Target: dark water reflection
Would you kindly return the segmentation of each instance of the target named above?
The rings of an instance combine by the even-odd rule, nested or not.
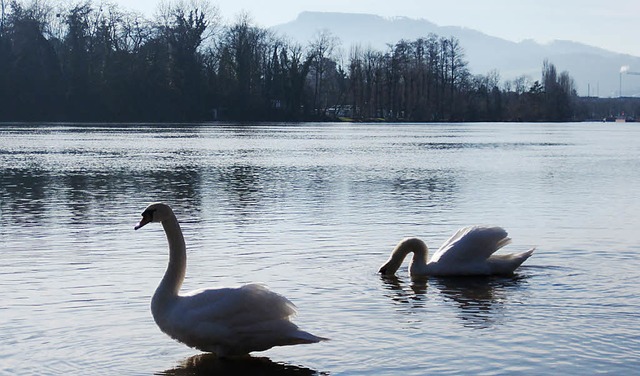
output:
[[[182,361],[177,367],[161,372],[156,373],[156,375],[173,376],[191,376],[214,375],[229,375],[246,376],[250,375],[271,376],[286,375],[297,376],[327,375],[327,373],[320,372],[304,367],[274,362],[268,358],[264,357],[255,357],[251,356],[235,358],[219,358],[213,354],[198,354]]]
[[[527,276],[522,275],[512,276],[460,277],[439,278],[435,277],[411,277],[409,283],[395,276],[381,276],[385,289],[389,292],[386,296],[403,306],[402,310],[414,315],[427,306],[427,301],[435,299],[436,295],[450,305],[456,308],[457,315],[460,319],[463,326],[478,329],[484,329],[493,327],[505,313],[501,312],[505,307],[511,293],[520,296],[525,292]]]
[[[37,222],[47,215],[47,210],[59,210],[56,206],[43,205],[44,201],[57,202],[68,206],[73,218],[80,220],[86,219],[96,205],[102,205],[135,196],[148,197],[150,201],[160,200],[181,204],[197,211],[202,208],[203,196],[215,192],[226,197],[225,201],[240,213],[248,213],[287,196],[305,195],[318,200],[327,200],[344,190],[345,182],[349,185],[348,196],[363,196],[374,190],[389,193],[389,199],[396,197],[400,199],[397,204],[405,204],[434,208],[447,204],[454,198],[457,187],[455,173],[438,170],[416,171],[399,171],[396,178],[370,176],[358,178],[359,171],[347,172],[333,168],[305,169],[243,165],[233,165],[219,169],[212,169],[177,166],[173,169],[142,171],[121,170],[111,171],[76,171],[56,172],[27,169],[5,169],[0,177],[0,196],[7,216],[19,212],[21,216],[27,214],[31,221]]]
[[[308,189],[312,192],[331,192],[340,182],[334,178],[348,179],[356,190],[369,191],[376,185],[401,194],[405,192],[439,192],[445,198],[455,191],[457,174],[453,171],[414,166],[410,169],[401,168],[392,174],[394,167],[371,155],[371,146],[356,138],[357,146],[353,147],[354,140],[347,140],[354,158],[339,159],[335,154],[347,151],[339,144],[327,152],[323,147],[325,139],[319,138],[320,145],[295,145],[296,138],[290,138],[295,131],[279,133],[269,128],[236,127],[224,128],[219,140],[230,139],[223,131],[228,129],[234,137],[246,137],[259,140],[263,136],[272,138],[280,144],[227,151],[226,147],[216,148],[214,143],[202,148],[193,145],[193,140],[203,136],[196,129],[188,127],[148,129],[153,133],[145,133],[148,128],[90,128],[70,127],[59,129],[49,129],[46,133],[54,136],[61,135],[59,142],[51,142],[52,147],[28,143],[9,149],[0,150],[3,159],[10,161],[2,173],[3,195],[37,199],[59,192],[69,192],[68,202],[75,202],[86,194],[108,201],[112,192],[163,192],[168,200],[198,200],[204,190],[208,191],[216,185],[236,196],[231,201],[242,205],[247,202],[254,203],[261,201],[260,195],[267,196],[271,193],[264,189],[275,183],[286,184],[285,188]],[[104,147],[113,137],[120,134],[131,139],[131,145],[112,144],[109,149]],[[43,129],[17,129],[10,133],[31,135],[36,138]],[[320,157],[313,165],[306,166],[305,158]],[[174,139],[184,139],[184,146],[168,144]],[[312,135],[301,133],[308,140],[314,140]],[[221,160],[230,157],[236,162],[231,163]],[[366,165],[369,158],[376,163]],[[149,139],[149,146],[145,146],[145,139]],[[17,152],[22,158],[14,158]]]
[[[511,294],[523,295],[526,284],[526,277],[516,276],[510,277],[478,277],[456,278],[444,278],[436,279],[433,284],[445,298],[456,305],[459,310],[459,316],[465,326],[480,329],[491,328],[507,313],[501,312],[505,308]]]

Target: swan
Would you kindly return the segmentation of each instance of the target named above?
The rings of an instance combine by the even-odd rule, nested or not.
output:
[[[165,273],[153,296],[151,303],[151,311],[155,322],[162,331],[174,339],[191,347],[223,357],[244,355],[254,351],[263,351],[276,346],[315,343],[327,339],[313,335],[298,328],[290,319],[296,312],[295,306],[285,297],[271,291],[259,284],[249,284],[236,288],[201,289],[183,294],[179,293],[186,271],[186,245],[179,223],[172,209],[164,203],[153,203],[142,212],[142,220],[134,227],[135,231],[152,222],[160,222],[163,227],[169,244],[169,262]]]
[[[389,259],[380,267],[379,272],[383,275],[393,275],[401,265],[408,253],[414,252],[409,268],[410,276],[460,276],[510,274],[533,254],[534,248],[522,253],[502,255],[494,255],[495,252],[511,242],[506,231],[500,227],[469,226],[459,230],[436,251],[431,259],[427,264],[428,249],[425,243],[420,239],[414,237],[402,239],[393,250]]]

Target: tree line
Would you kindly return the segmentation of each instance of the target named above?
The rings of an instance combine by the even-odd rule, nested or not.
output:
[[[501,84],[498,71],[476,76],[470,73],[463,48],[456,38],[431,34],[415,40],[401,40],[382,51],[354,45],[344,57],[338,39],[327,31],[320,31],[305,46],[255,25],[245,13],[229,24],[223,25],[217,9],[208,0],[162,3],[153,19],[106,2],[95,4],[89,1],[72,4],[40,0],[0,0],[0,121],[144,121],[273,120],[290,121],[337,119],[403,121],[564,121],[576,119],[580,112],[574,83],[568,72],[558,72],[552,62],[543,62],[541,79],[532,82],[525,76]]]

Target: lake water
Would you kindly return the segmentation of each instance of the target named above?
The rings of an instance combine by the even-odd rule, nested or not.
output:
[[[0,273],[0,374],[60,374],[183,375],[216,372],[223,374],[311,374],[356,375],[629,373],[640,368],[640,231],[638,227],[640,176],[640,125],[631,124],[305,124],[217,125],[0,125],[0,239],[2,250]],[[142,211],[152,200],[169,202],[180,220],[187,241],[189,264],[184,289],[261,282],[292,300],[300,311],[294,321],[303,329],[332,340],[318,344],[275,348],[241,360],[221,361],[179,344],[160,332],[150,315],[149,302],[167,264],[167,244],[160,225],[133,231]],[[434,250],[458,228],[472,224],[493,224],[505,227],[514,241],[503,252],[538,248],[513,278],[411,280],[404,265],[396,279],[381,278],[376,272],[400,238],[419,235]]]

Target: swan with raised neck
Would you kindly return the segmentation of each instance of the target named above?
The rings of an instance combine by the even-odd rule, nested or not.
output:
[[[290,319],[296,312],[295,306],[289,300],[259,284],[250,284],[235,288],[201,289],[180,295],[180,289],[185,278],[187,261],[185,240],[178,221],[173,211],[168,205],[161,203],[150,204],[143,212],[141,221],[134,227],[136,231],[149,223],[158,222],[162,224],[169,246],[169,262],[164,275],[152,298],[151,309],[154,320],[162,331],[178,341],[195,348],[222,356],[243,355],[253,351],[263,351],[275,346],[315,343],[326,339],[299,329]]]

